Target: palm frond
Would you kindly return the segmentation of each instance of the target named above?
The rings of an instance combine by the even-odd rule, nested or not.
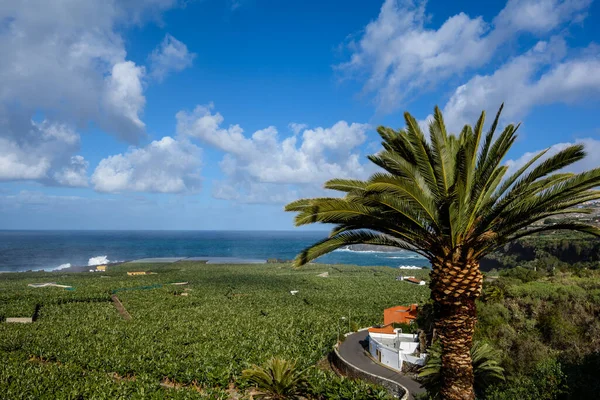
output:
[[[425,255],[435,264],[445,259],[476,261],[497,245],[531,233],[544,231],[529,226],[549,216],[570,213],[579,205],[589,200],[600,199],[600,192],[594,190],[600,183],[600,168],[576,174],[561,171],[586,156],[582,145],[570,146],[545,159],[548,150],[540,151],[510,176],[505,177],[509,167],[501,164],[515,140],[519,125],[508,125],[496,136],[503,104],[484,136],[485,113],[481,113],[473,128],[466,124],[458,135],[448,134],[441,111],[437,107],[429,124],[429,142],[425,137],[415,118],[405,112],[405,128],[398,130],[382,127],[377,130],[382,139],[383,150],[367,158],[384,170],[365,180],[349,179],[333,179],[325,183],[326,188],[346,193],[344,198],[322,198],[298,200],[287,205],[285,210],[296,212],[295,224],[302,225],[316,223],[335,224],[330,237],[302,256],[303,260],[313,259],[340,246],[361,240],[378,241],[393,240],[393,245],[419,252]],[[561,225],[565,228],[595,234],[595,230],[578,225]],[[364,235],[364,231],[375,232],[376,237]]]
[[[324,184],[324,188],[349,193],[357,191],[359,192],[364,191],[368,183],[360,180],[348,179],[331,179]]]
[[[444,197],[443,186],[442,182],[438,182],[438,177],[435,171],[435,163],[432,151],[423,134],[416,119],[408,113],[404,114],[407,130],[407,138],[412,147],[417,169],[420,175],[432,194],[437,198]]]
[[[358,244],[368,244],[394,247],[415,252],[427,256],[424,250],[418,248],[412,245],[408,241],[404,242],[387,235],[375,232],[363,230],[353,230],[339,233],[328,238],[324,239],[305,249],[298,255],[294,261],[294,267],[299,267],[321,256],[329,253],[335,250],[349,245]]]
[[[273,358],[266,363],[264,367],[254,365],[250,368],[246,369],[242,372],[242,378],[254,385],[258,390],[254,397],[260,399],[271,399],[275,400],[292,399],[301,399],[308,392],[309,384],[306,375],[306,371],[298,369],[295,362],[277,358]]]

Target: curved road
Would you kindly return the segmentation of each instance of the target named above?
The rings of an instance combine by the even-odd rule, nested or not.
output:
[[[419,383],[408,377],[376,363],[367,355],[362,343],[366,344],[367,332],[366,330],[349,335],[339,346],[338,350],[340,354],[346,361],[359,368],[372,374],[389,379],[398,383],[407,388],[410,394],[410,398],[414,398],[414,394],[424,393],[425,389]]]

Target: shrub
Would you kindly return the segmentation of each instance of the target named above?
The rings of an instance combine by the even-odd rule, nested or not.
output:
[[[543,275],[535,270],[522,267],[519,266],[514,268],[502,270],[500,274],[501,276],[514,278],[518,279],[522,282],[525,283],[537,280]]]
[[[530,376],[523,376],[515,377],[503,385],[492,386],[487,390],[485,398],[489,400],[512,400],[516,399],[523,400],[554,400],[566,393],[566,377],[561,368],[561,364],[554,359],[547,359],[537,364],[533,374]]]
[[[254,365],[250,368],[242,371],[242,378],[253,384],[259,391],[254,397],[258,399],[301,399],[303,395],[307,393],[308,389],[308,382],[305,375],[305,371],[297,368],[295,362],[285,360],[277,358],[273,358],[266,363],[264,367]]]

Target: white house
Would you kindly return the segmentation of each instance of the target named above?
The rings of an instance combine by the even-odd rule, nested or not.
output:
[[[422,354],[419,356],[414,356],[419,344],[417,334],[405,334],[401,333],[401,329],[393,329],[392,333],[384,333],[376,331],[387,331],[390,329],[370,328],[368,337],[369,347],[369,352],[373,358],[382,364],[401,372],[404,362],[419,365],[424,365],[426,354]]]

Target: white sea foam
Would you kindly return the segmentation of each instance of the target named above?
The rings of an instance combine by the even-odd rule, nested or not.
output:
[[[422,269],[422,267],[418,266],[405,266],[404,265],[397,267],[400,269]]]
[[[361,254],[362,253],[367,254],[371,253],[372,254],[381,254],[400,253],[398,252],[383,251],[365,250],[354,250],[347,248],[339,248],[333,251],[338,252],[348,252]],[[402,258],[409,258],[407,257],[399,257]]]
[[[385,258],[392,259],[422,259],[425,257],[418,255],[407,255],[403,256],[393,256],[387,257]]]
[[[110,261],[107,257],[106,255],[102,256],[98,256],[90,258],[88,262],[88,266],[93,266],[102,265],[110,263]]]
[[[70,263],[64,263],[66,264],[62,264],[57,267],[50,269],[53,271],[60,270],[72,267]]]
[[[424,259],[424,257],[418,254],[413,253],[405,250],[393,251],[387,251],[365,250],[355,250],[347,248],[340,248],[333,251],[338,252],[348,252],[356,254],[381,254],[383,258],[392,259]],[[401,253],[403,255],[397,255]]]

